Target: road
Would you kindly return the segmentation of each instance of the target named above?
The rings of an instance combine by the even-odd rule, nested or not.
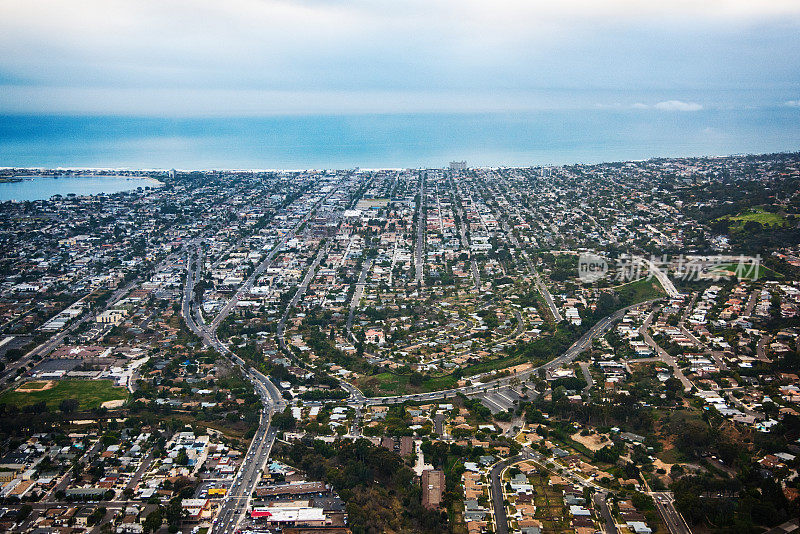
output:
[[[13,382],[16,370],[29,363],[34,357],[47,355],[64,342],[66,337],[88,321],[94,319],[99,311],[93,311],[87,310],[84,314],[62,330],[31,350],[17,361],[9,363],[4,371],[5,381]],[[134,288],[142,281],[137,278],[122,287],[115,290],[106,302],[103,311],[112,308]],[[169,254],[154,267],[153,272],[161,269],[167,264],[175,260],[182,251],[178,250]],[[86,298],[83,297],[70,305],[72,306],[81,302]]]
[[[182,302],[182,313],[187,326],[202,339],[205,344],[214,348],[242,370],[243,375],[251,381],[257,394],[261,397],[263,407],[258,427],[247,452],[230,488],[223,501],[212,529],[212,534],[231,534],[235,532],[249,504],[249,500],[260,478],[261,473],[268,459],[277,431],[270,427],[272,413],[283,408],[284,403],[279,390],[266,376],[254,369],[249,368],[244,360],[229,350],[216,336],[216,325],[206,326],[202,321],[202,317],[194,305],[193,297],[194,287],[199,277],[198,267],[202,262],[187,262],[187,273]]]
[[[540,468],[558,475],[580,487],[589,487],[595,490],[594,499],[595,507],[599,509],[604,522],[602,526],[604,534],[617,534],[616,525],[607,503],[607,491],[590,478],[584,478],[568,468],[560,466],[554,469],[546,466],[551,460],[540,453],[524,446],[520,455],[501,461],[492,466],[489,475],[490,497],[494,513],[495,533],[508,533],[508,523],[503,496],[502,473],[509,466],[525,460],[530,460],[537,464]]]
[[[348,318],[346,326],[347,334],[352,336],[352,330],[354,315],[363,294],[366,283],[366,278],[374,260],[368,258],[363,264],[350,304]]]
[[[649,269],[651,274],[656,277],[670,298],[679,298],[681,295],[667,275],[655,264],[651,260],[641,257],[637,257],[633,260],[645,264]]]
[[[467,237],[466,222],[466,217],[460,197],[457,193],[457,189],[451,176],[450,180],[451,186],[456,195],[453,197],[458,200],[452,203],[453,205],[458,212],[459,216],[459,228],[461,247],[463,251],[469,254],[470,258],[471,271],[476,292],[480,290],[480,273],[478,268],[477,261],[472,255],[469,241]]]
[[[671,534],[691,534],[691,530],[681,514],[675,509],[672,494],[669,492],[652,492],[651,495],[654,499],[657,508],[668,528]]]
[[[541,280],[540,276],[538,272],[534,271],[535,281],[536,285],[546,302],[555,322],[557,323],[562,321],[563,319],[554,302],[551,294],[544,283]]]
[[[673,357],[662,348],[659,344],[654,341],[648,332],[649,325],[650,325],[654,316],[658,312],[659,308],[655,308],[648,316],[639,330],[645,342],[656,351],[659,359],[671,367],[676,378],[678,378],[682,384],[685,392],[689,392],[693,386],[692,382],[688,380]]]
[[[151,450],[141,461],[139,467],[128,483],[125,489],[130,490],[134,490],[141,479],[147,470],[148,470],[153,459],[153,453]]]
[[[419,201],[417,217],[417,232],[415,250],[415,277],[418,285],[422,283],[424,272],[424,253],[426,224],[425,217],[425,205],[426,201],[425,182],[425,175],[423,172],[420,177]]]
[[[766,354],[766,350],[770,343],[771,339],[769,335],[763,334],[759,340],[757,346],[757,355],[759,360],[763,362],[769,362],[770,360]]]
[[[589,367],[591,365],[587,362],[580,362],[579,365],[583,374],[584,378],[587,383],[587,385],[584,389],[585,392],[587,392],[593,387],[594,383],[593,379],[591,375]]]
[[[792,532],[796,532],[800,527],[800,518],[794,518],[764,533],[765,534],[788,534]]]
[[[82,325],[88,321],[96,317],[96,312],[86,310],[83,315],[74,321],[69,325],[27,353],[16,361],[8,363],[4,373],[7,381],[12,382],[16,375],[16,370],[30,363],[32,359],[38,356],[45,356],[62,344],[67,336],[78,329]],[[110,309],[138,283],[138,281],[133,281],[123,287],[116,290],[109,299],[103,310]],[[85,297],[75,302],[71,306],[81,303]]]
[[[739,399],[734,396],[734,391],[741,388],[721,388],[721,390],[729,401],[740,410],[747,415],[753,417],[759,421],[766,419],[767,415],[763,413],[754,411],[751,409]],[[728,470],[727,466],[724,470]]]
[[[514,247],[522,254],[529,272],[534,276],[536,286],[546,303],[555,322],[561,322],[563,318],[554,302],[551,294],[544,283],[542,282],[539,274],[534,267],[526,251],[520,245],[516,237],[506,221],[504,219],[503,224],[503,229]]]
[[[444,439],[444,427],[445,415],[441,413],[437,413],[434,417],[434,430],[436,434],[440,439]]]
[[[396,396],[366,398],[361,404],[368,405],[378,405],[402,403],[408,401],[426,401],[439,400],[455,396],[460,393],[467,395],[484,393],[493,388],[511,385],[512,380],[522,381],[531,375],[542,370],[546,371],[560,367],[572,362],[585,350],[591,345],[593,339],[604,334],[621,318],[631,309],[652,304],[656,300],[651,300],[626,307],[600,320],[585,333],[561,355],[540,366],[529,369],[510,376],[495,379],[476,385],[424,393]],[[480,375],[472,378],[482,378]]]
[[[596,492],[593,496],[593,501],[596,509],[600,511],[600,514],[603,519],[604,523],[601,525],[605,534],[617,534],[616,524],[607,503],[607,492]]]
[[[330,242],[328,245],[320,247],[312,263],[308,268],[304,277],[291,300],[285,309],[277,325],[276,334],[280,348],[284,352],[289,356],[293,358],[293,355],[288,349],[285,342],[284,333],[286,323],[293,308],[296,307],[314,277],[317,269],[322,260],[327,254],[331,246]]]
[[[493,516],[493,520],[495,524],[495,532],[498,534],[509,534],[508,521],[504,501],[502,483],[502,472],[510,465],[530,458],[530,454],[524,453],[522,454],[502,461],[495,464],[490,471],[490,488],[492,507],[494,512]]]
[[[268,419],[265,424],[260,425],[259,430],[253,438],[249,449],[222,503],[218,514],[212,527],[212,532],[223,534],[232,534],[237,531],[239,523],[247,510],[254,490],[261,476],[262,471],[268,459],[277,434],[277,430],[269,427]]]
[[[238,288],[236,292],[213,320],[211,324],[212,329],[214,332],[219,325],[230,313],[233,308],[245,293],[250,290],[255,282],[271,264],[275,257],[287,242],[303,224],[305,224],[319,206],[336,191],[334,187],[333,189],[316,202],[312,208],[289,230],[285,232],[279,241],[259,264],[243,284]]]
[[[496,534],[509,534],[508,522],[503,495],[502,473],[509,466],[525,460],[532,460],[545,469],[550,470],[545,466],[547,459],[539,453],[528,448],[524,447],[519,455],[499,462],[492,466],[489,475],[489,482],[491,502],[494,513],[493,518]],[[566,470],[557,474],[581,486],[590,486],[598,492],[605,492],[594,481],[575,475],[571,470]],[[616,529],[607,506],[604,507],[610,519],[613,530],[606,530],[607,534],[616,534]],[[605,505],[605,495],[601,500]]]

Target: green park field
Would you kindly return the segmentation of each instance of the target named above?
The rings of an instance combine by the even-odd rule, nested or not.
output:
[[[753,208],[734,216],[726,216],[721,219],[728,220],[736,224],[734,227],[743,227],[745,223],[752,221],[771,227],[784,225],[786,221],[785,217],[779,213],[768,212],[761,208]]]
[[[79,403],[79,409],[84,410],[100,407],[102,403],[112,400],[126,399],[128,395],[126,388],[113,386],[113,380],[59,380],[51,384],[47,382],[27,382],[13,390],[0,395],[0,404],[15,405],[20,408],[29,405],[45,402],[50,410],[57,410],[62,400],[69,399],[76,399]]]

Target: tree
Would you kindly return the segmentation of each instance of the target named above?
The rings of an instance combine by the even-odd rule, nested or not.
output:
[[[282,413],[275,413],[272,417],[271,424],[280,430],[291,430],[295,428],[296,422],[291,412],[291,408],[287,407]]]
[[[101,506],[94,510],[91,515],[87,519],[87,523],[89,526],[93,526],[97,524],[103,520],[106,515],[107,509]]]
[[[7,360],[12,362],[17,360],[22,357],[24,353],[21,349],[17,348],[13,348],[6,351],[5,356]]]
[[[181,448],[178,453],[175,460],[178,465],[182,465],[183,466],[188,465],[189,460],[188,455],[185,448]]]
[[[26,503],[21,506],[18,512],[17,517],[20,521],[28,517],[32,511],[33,509],[31,505]]]
[[[409,377],[409,381],[410,385],[417,387],[421,385],[423,381],[424,378],[422,374],[416,371],[415,371],[411,373]]]
[[[71,399],[66,399],[62,400],[59,406],[60,411],[66,414],[72,413],[78,409],[79,405],[79,401],[76,399],[69,398]]]
[[[163,518],[162,513],[160,507],[149,514],[147,516],[143,524],[144,533],[147,534],[157,531],[161,526],[163,522]]]
[[[167,522],[170,528],[171,529],[179,527],[183,516],[182,500],[179,496],[171,499],[166,507],[165,512]]]

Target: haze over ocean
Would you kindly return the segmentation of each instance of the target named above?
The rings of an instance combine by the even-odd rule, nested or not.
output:
[[[40,115],[0,115],[0,166],[167,168],[201,169],[216,168],[266,168],[437,167],[462,158],[476,166],[559,164],[684,156],[793,151],[800,149],[800,107],[778,106],[768,108],[677,110],[635,109],[558,110],[517,113],[436,113],[282,116],[252,118],[158,118]]]

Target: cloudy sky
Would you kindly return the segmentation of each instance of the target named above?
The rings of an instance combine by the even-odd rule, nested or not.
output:
[[[0,113],[44,113],[178,116],[262,116],[279,114],[511,111],[517,110],[601,108],[646,109],[688,113],[701,109],[800,106],[800,0],[548,0],[126,0],[0,0]]]

